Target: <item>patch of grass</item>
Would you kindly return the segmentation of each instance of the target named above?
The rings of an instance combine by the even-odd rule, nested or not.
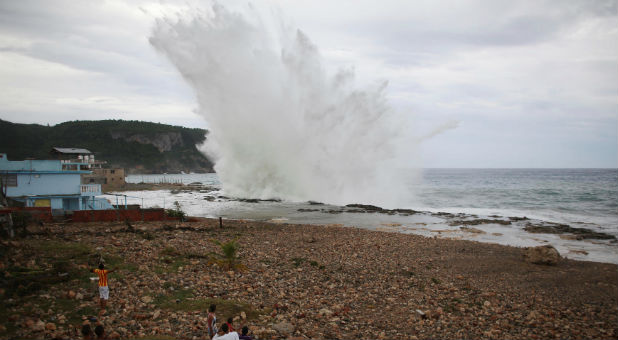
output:
[[[54,310],[57,310],[61,314],[65,315],[69,323],[80,323],[82,320],[82,316],[92,316],[97,315],[97,310],[93,304],[89,304],[83,307],[79,307],[83,301],[76,300],[72,299],[58,298],[54,307]]]
[[[308,259],[302,258],[292,258],[292,260],[294,267],[298,267]]]
[[[403,276],[408,277],[412,277],[416,275],[413,271],[405,270],[403,270],[402,273]]]
[[[28,244],[37,251],[43,257],[49,257],[67,259],[81,259],[87,257],[92,251],[89,246],[81,243],[71,242],[47,241],[33,241]]]
[[[317,261],[312,260],[312,261],[309,262],[311,266],[318,267],[319,265]]]
[[[432,277],[431,280],[434,284],[440,284],[441,282],[440,280]]]
[[[175,248],[171,246],[166,246],[160,253],[161,255],[172,256],[178,256],[179,254],[179,252]]]
[[[410,288],[416,288],[420,291],[422,292],[425,291],[425,285],[423,283],[419,282],[412,282],[409,284]]]
[[[240,315],[244,311],[248,319],[256,319],[259,315],[268,311],[261,312],[248,304],[231,300],[208,298],[201,298],[195,297],[193,289],[178,289],[168,294],[162,294],[154,298],[154,303],[158,308],[176,311],[206,311],[212,303],[217,306],[216,312],[220,319],[227,319],[227,317]]]

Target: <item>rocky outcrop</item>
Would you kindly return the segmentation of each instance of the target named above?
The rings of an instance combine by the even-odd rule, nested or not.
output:
[[[144,134],[128,134],[124,132],[118,131],[110,131],[111,137],[114,139],[121,139],[128,142],[136,142],[142,144],[149,144],[154,146],[161,152],[171,151],[174,146],[184,146],[182,136],[180,132],[171,132],[157,133],[153,135],[149,136]]]
[[[535,264],[552,265],[557,265],[561,258],[559,253],[553,246],[549,245],[543,245],[545,246],[530,247],[526,249],[523,256],[525,261],[531,263]]]

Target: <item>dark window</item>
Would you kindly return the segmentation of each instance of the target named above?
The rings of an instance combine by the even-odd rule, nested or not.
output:
[[[111,174],[114,174],[115,172],[115,170],[110,170]]]
[[[1,181],[3,186],[12,187],[16,187],[17,185],[17,175],[15,174],[1,174],[0,177]]]

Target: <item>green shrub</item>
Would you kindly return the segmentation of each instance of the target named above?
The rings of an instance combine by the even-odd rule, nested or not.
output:
[[[186,214],[182,209],[180,204],[177,200],[174,203],[174,209],[168,209],[166,210],[166,214],[170,217],[177,218],[181,221],[185,221],[186,219]]]

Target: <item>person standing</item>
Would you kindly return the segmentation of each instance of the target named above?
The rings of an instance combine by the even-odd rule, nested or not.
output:
[[[108,275],[116,270],[110,270],[105,269],[104,263],[100,263],[98,269],[93,269],[92,272],[96,273],[99,278],[98,283],[100,299],[100,305],[101,309],[100,314],[104,314],[107,303],[108,298],[109,299]]]
[[[207,319],[208,333],[211,339],[213,339],[218,332],[216,324],[216,315],[215,313],[216,309],[216,305],[212,304],[209,308],[208,318]]]

